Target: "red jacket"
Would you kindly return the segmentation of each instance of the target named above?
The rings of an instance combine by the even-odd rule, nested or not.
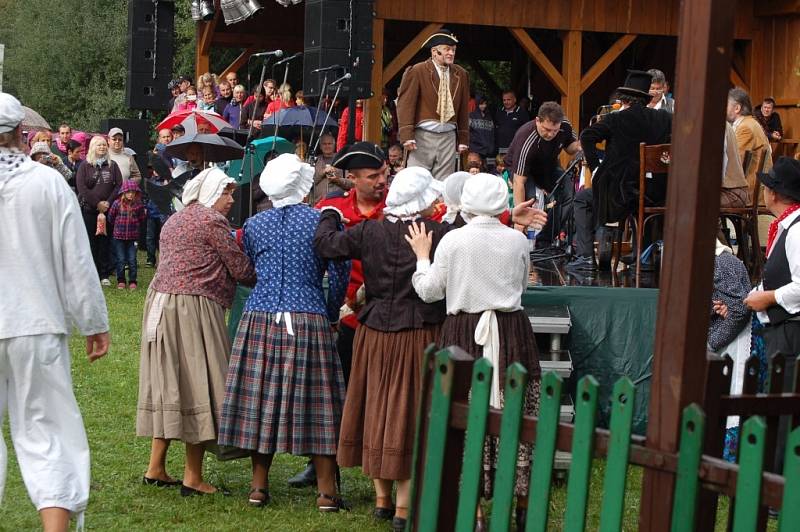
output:
[[[349,117],[349,108],[345,108],[339,121],[339,126],[337,138],[337,151],[342,149],[347,143],[347,132]],[[355,141],[358,142],[363,140],[363,108],[356,107],[355,134]]]
[[[316,206],[317,209],[327,206],[332,206],[339,210],[345,218],[349,220],[345,227],[352,227],[365,220],[379,220],[383,219],[383,210],[385,207],[385,197],[371,212],[364,214],[358,209],[355,190],[351,190],[340,197],[330,198],[321,200]],[[358,290],[364,282],[362,266],[360,260],[352,260],[352,265],[349,283],[346,294],[346,301],[355,301]],[[343,318],[342,323],[354,329],[358,326],[358,322],[356,312]]]

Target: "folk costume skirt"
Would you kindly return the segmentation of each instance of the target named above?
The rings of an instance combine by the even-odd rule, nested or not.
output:
[[[140,357],[139,388],[136,429],[137,435],[168,439],[176,439],[192,444],[217,441],[218,416],[224,395],[230,348],[225,322],[225,310],[221,305],[203,296],[167,294],[157,292],[151,288],[146,296]]]
[[[394,332],[384,332],[361,325],[357,328],[354,342],[352,366],[345,404],[337,459],[340,466],[347,467],[361,466],[364,474],[373,479],[406,480],[411,478],[412,462],[417,404],[422,382],[423,350],[439,338],[441,326],[437,325]]]
[[[287,323],[284,313],[277,314],[258,311],[248,311],[243,314],[233,345],[220,421],[219,444],[269,454],[283,452],[298,455],[336,455],[344,398],[344,381],[340,361],[336,352],[334,335],[327,317],[311,313],[288,313],[292,319]]]
[[[522,364],[528,372],[529,378],[524,400],[523,411],[524,415],[537,415],[539,406],[540,370],[536,341],[529,320],[522,310],[513,312],[496,312],[500,342],[499,355],[501,368],[495,368],[495,373],[501,378],[500,385],[501,404],[503,401],[503,392],[507,367],[515,362]],[[444,347],[455,345],[477,358],[483,357],[483,347],[475,343],[475,330],[481,317],[480,313],[473,314],[462,313],[455,315],[448,315],[443,325],[441,338],[439,344]],[[498,438],[487,437],[484,452],[483,495],[488,498],[492,497],[494,476],[498,453]],[[518,451],[515,496],[526,496],[528,492],[532,446],[528,444],[521,444]]]

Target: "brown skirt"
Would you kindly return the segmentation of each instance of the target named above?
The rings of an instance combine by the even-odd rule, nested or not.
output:
[[[538,357],[538,350],[529,319],[522,310],[513,312],[496,312],[500,342],[500,366],[498,376],[502,377],[500,389],[502,405],[504,402],[503,391],[507,366],[515,362],[522,364],[528,372],[529,378],[524,400],[523,413],[531,416],[538,415],[540,383],[540,367]],[[474,342],[474,332],[482,314],[461,313],[456,315],[448,315],[443,325],[440,345],[447,346],[456,345],[478,359],[483,356],[483,347]],[[493,482],[498,455],[498,438],[487,437],[484,449],[483,471],[483,496],[490,499],[493,492]],[[527,495],[529,485],[532,445],[528,444],[521,444],[518,450],[515,487],[515,495],[522,497]]]
[[[231,347],[225,323],[225,310],[220,304],[201,296],[167,294],[156,330],[155,341],[147,341],[147,320],[156,292],[149,288],[145,304],[140,358],[139,389],[136,428],[137,435],[168,439],[175,439],[194,444],[216,440],[219,415],[224,397],[226,376]]]
[[[440,337],[440,325],[394,332],[382,332],[360,324],[356,332],[353,351],[352,368],[344,407],[337,458],[339,465],[346,467],[361,466],[365,475],[374,479],[403,480],[410,479],[415,430],[416,411],[422,381],[423,350]]]

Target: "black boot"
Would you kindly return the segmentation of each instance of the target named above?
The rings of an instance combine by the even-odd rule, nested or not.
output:
[[[305,469],[296,475],[288,479],[288,484],[292,487],[297,488],[301,488],[314,485],[316,484],[316,472],[312,461],[309,461]]]
[[[516,526],[517,531],[524,531],[526,526],[527,514],[527,508],[523,508],[517,507],[515,510],[515,520]]]

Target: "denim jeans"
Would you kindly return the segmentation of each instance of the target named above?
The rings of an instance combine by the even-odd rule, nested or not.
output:
[[[147,217],[146,236],[146,241],[147,259],[148,263],[155,264],[156,262],[156,252],[158,247],[161,229],[163,223],[160,218],[156,219],[157,218]]]
[[[137,279],[136,244],[135,240],[123,240],[113,239],[113,247],[115,256],[116,268],[117,282],[125,282],[125,267],[128,266],[128,283],[135,283]]]

